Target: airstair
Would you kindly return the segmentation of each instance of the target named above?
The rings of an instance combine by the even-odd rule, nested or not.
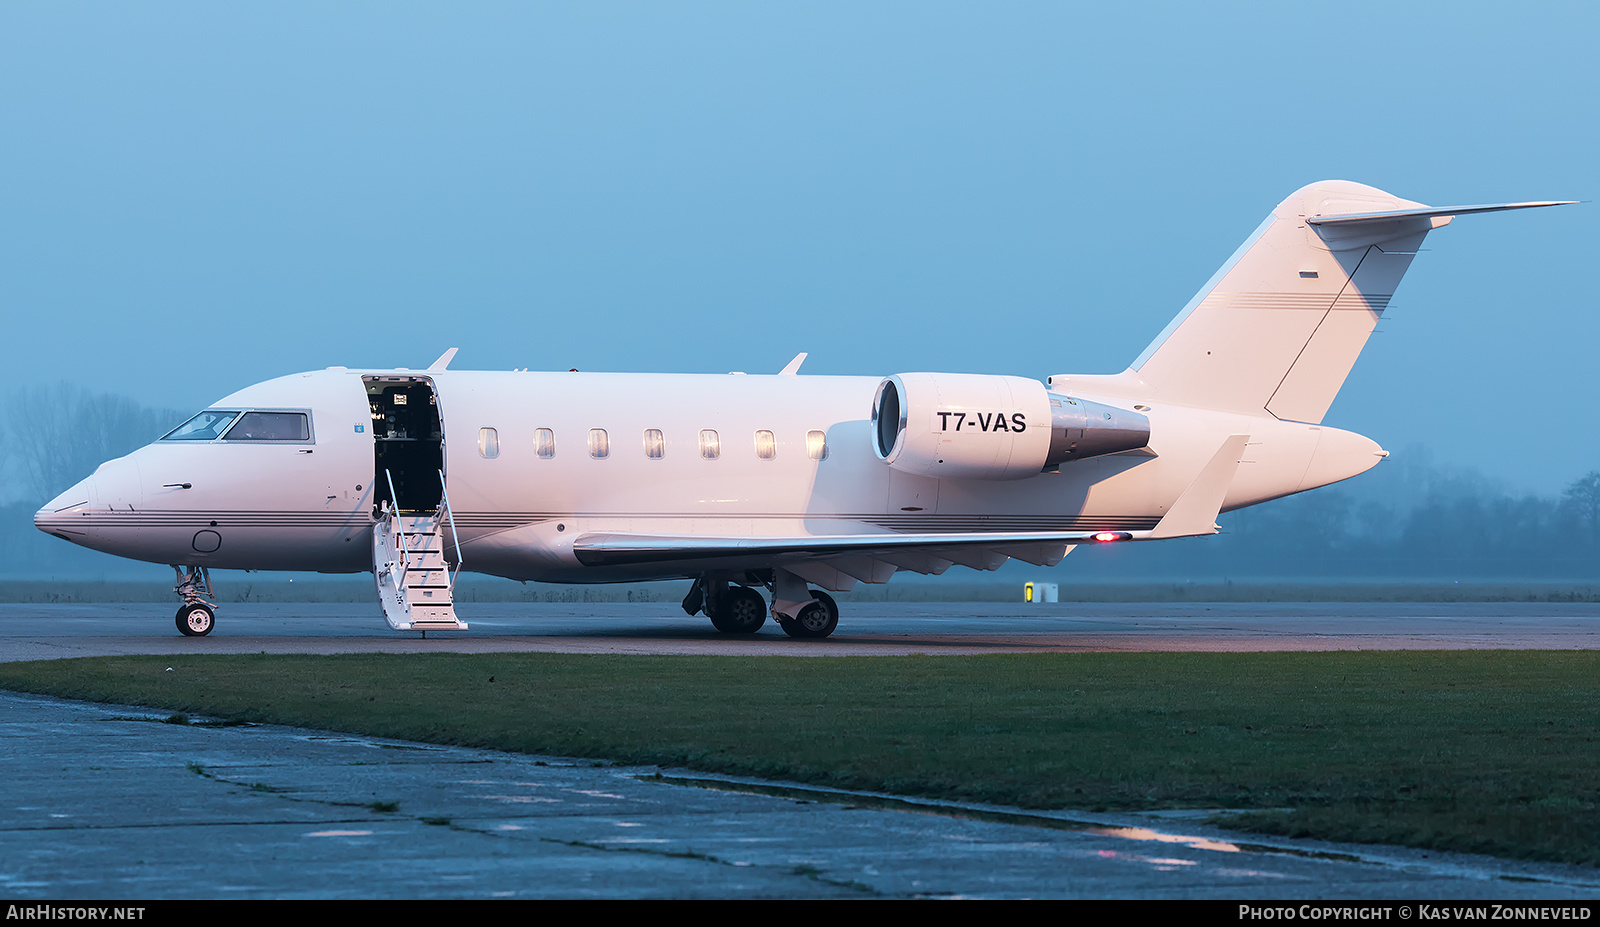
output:
[[[386,500],[373,534],[374,571],[379,598],[388,625],[395,630],[465,630],[469,626],[457,618],[453,606],[453,591],[462,558],[447,495],[442,493],[439,507],[431,512],[411,512],[399,510]],[[444,528],[448,527],[455,554],[454,568],[446,559]],[[395,498],[390,475],[391,499]]]

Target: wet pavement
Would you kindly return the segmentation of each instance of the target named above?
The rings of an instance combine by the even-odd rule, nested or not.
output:
[[[1041,813],[957,803],[918,802],[674,771],[428,745],[278,727],[163,723],[164,714],[0,692],[0,772],[7,784],[0,806],[0,893],[13,899],[482,898],[919,898],[1582,899],[1600,892],[1598,871],[1405,850],[1272,839],[1228,833],[1178,817]]]

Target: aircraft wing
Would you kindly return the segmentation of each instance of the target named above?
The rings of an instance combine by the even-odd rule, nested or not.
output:
[[[951,534],[914,534],[890,532],[823,536],[760,537],[594,533],[575,538],[573,550],[578,560],[588,566],[657,564],[687,571],[758,569],[778,565],[818,585],[837,591],[850,589],[856,582],[884,583],[900,570],[939,575],[956,563],[980,570],[995,570],[1012,557],[1042,566],[1054,566],[1077,544],[1106,540],[1129,540],[1152,534],[1146,530],[1131,532],[1061,532],[982,532]]]
[[[1250,436],[1241,434],[1228,437],[1154,528],[1127,531],[910,533],[882,532],[842,535],[772,537],[590,533],[574,539],[573,554],[586,566],[657,564],[699,564],[729,568],[777,563],[824,586],[848,588],[851,580],[886,582],[898,569],[936,575],[956,563],[983,570],[995,570],[1011,557],[1044,566],[1055,566],[1076,544],[1207,535],[1217,533],[1216,519]]]
[[[754,554],[764,561],[776,557],[811,559],[853,555],[888,556],[900,553],[995,549],[1020,545],[1052,545],[1057,547],[1099,541],[1139,539],[1152,533],[1148,530],[1132,532],[1007,532],[986,532],[935,534],[878,533],[822,536],[760,537],[602,533],[588,534],[575,539],[573,550],[580,562],[590,566],[620,565],[672,561],[738,558]]]

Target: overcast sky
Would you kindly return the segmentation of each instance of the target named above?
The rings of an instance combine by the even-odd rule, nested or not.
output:
[[[1595,197],[1600,168],[1600,6],[1574,3],[1103,4],[1039,3],[6,3],[0,6],[0,325],[14,385],[63,380],[156,405],[196,410],[253,381],[326,365],[419,367],[459,345],[455,367],[770,373],[809,350],[805,373],[880,375],[916,369],[1020,374],[1107,373],[1123,369],[1284,195],[1315,179],[1354,179],[1430,205]],[[1464,218],[1431,236],[1327,419],[1399,451],[1423,443],[1439,462],[1474,466],[1516,488],[1550,493],[1600,464],[1597,394],[1599,204]]]

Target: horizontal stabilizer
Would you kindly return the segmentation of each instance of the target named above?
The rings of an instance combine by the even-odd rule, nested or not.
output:
[[[1336,225],[1413,218],[1434,218],[1542,207],[1573,204],[1578,201],[1531,201],[1516,203],[1473,205],[1450,207],[1427,207],[1420,209],[1409,209],[1310,217],[1306,221],[1313,226]]]

